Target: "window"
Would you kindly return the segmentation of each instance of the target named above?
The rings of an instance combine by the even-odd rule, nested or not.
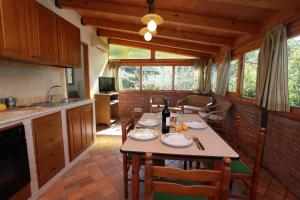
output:
[[[216,91],[217,79],[217,66],[218,66],[217,64],[213,64],[211,70],[211,83],[212,91],[214,92]]]
[[[159,51],[155,51],[155,58],[158,59],[194,59],[195,57],[181,55],[170,53],[163,52]]]
[[[229,70],[230,75],[229,82],[228,91],[231,92],[236,92],[237,84],[237,74],[239,62],[238,60],[233,60],[235,61],[231,61],[230,66],[230,72]]]
[[[145,90],[172,90],[172,77],[173,67],[171,66],[143,66],[142,69],[142,89]]]
[[[126,46],[111,44],[110,43],[110,48],[109,59],[150,59],[151,57],[151,51],[146,49],[130,47]]]
[[[300,106],[300,36],[296,37],[295,37],[288,40],[288,76],[289,96],[289,101],[290,105],[295,106]]]
[[[192,90],[195,88],[197,81],[197,76],[196,69],[192,66],[179,66],[168,66],[121,66],[119,70],[119,86],[120,90]]]
[[[197,76],[195,68],[192,66],[175,66],[175,90],[193,90],[195,87],[197,79],[196,79],[197,77],[195,76]]]
[[[242,96],[245,97],[251,98],[255,98],[256,79],[257,70],[258,60],[259,49],[252,51],[245,54],[244,57],[243,76],[243,83]]]
[[[119,88],[122,90],[139,90],[140,88],[140,67],[138,66],[124,66],[120,68],[119,73]]]

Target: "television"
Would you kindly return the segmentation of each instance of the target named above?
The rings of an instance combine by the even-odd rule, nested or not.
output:
[[[99,92],[102,93],[107,93],[115,91],[115,78],[113,77],[99,77]]]

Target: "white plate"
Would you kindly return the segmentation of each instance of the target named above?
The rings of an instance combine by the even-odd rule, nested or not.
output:
[[[191,145],[192,145],[193,141],[190,137],[184,134],[180,133],[169,133],[161,136],[161,141],[162,143],[172,147],[187,147]]]
[[[145,141],[154,139],[158,137],[158,132],[152,129],[142,129],[138,128],[140,129],[135,129],[129,132],[129,137],[133,138],[133,139]]]
[[[145,120],[141,120],[137,123],[140,124],[141,126],[148,127],[153,127],[158,125],[158,121],[153,119],[143,119]]]
[[[203,129],[207,127],[207,124],[205,122],[199,121],[188,121],[184,123],[190,128],[193,129]]]

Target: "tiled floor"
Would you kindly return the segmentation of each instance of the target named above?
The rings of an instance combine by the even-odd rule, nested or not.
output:
[[[75,200],[79,199],[94,200],[116,200],[123,199],[122,157],[122,156],[119,150],[121,143],[121,136],[116,136],[102,135],[97,137],[95,144],[82,160],[81,160],[48,189],[49,190],[38,199],[43,200],[61,200],[66,199]],[[296,200],[297,198],[287,191],[278,181],[273,178],[264,170],[261,171],[258,190],[258,200]],[[239,193],[245,191],[241,184],[234,184],[234,192]],[[182,163],[176,162],[168,162],[169,165],[178,165],[182,166]],[[141,195],[140,199],[143,199],[143,187],[141,184]],[[251,160],[244,158],[246,162]],[[118,127],[115,131],[119,131]]]

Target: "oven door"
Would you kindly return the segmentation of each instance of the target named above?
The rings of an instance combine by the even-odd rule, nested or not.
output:
[[[28,159],[27,153],[27,149],[24,128],[23,124],[20,126],[14,127],[0,132],[0,193],[0,199],[7,199],[15,194],[25,186],[30,183],[30,175]]]

